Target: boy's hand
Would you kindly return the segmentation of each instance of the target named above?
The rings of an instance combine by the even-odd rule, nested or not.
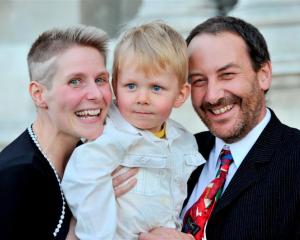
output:
[[[132,168],[126,171],[122,170],[125,168],[121,166],[119,166],[113,171],[111,175],[113,178],[113,186],[116,198],[117,197],[119,197],[125,194],[129,191],[136,185],[137,181],[137,179],[132,177],[137,174],[138,170],[138,168]]]
[[[174,229],[170,228],[158,227],[159,228],[155,228],[148,233],[141,233],[139,237],[139,240],[175,240],[173,239],[180,240],[194,240],[194,238],[192,235],[180,232]]]

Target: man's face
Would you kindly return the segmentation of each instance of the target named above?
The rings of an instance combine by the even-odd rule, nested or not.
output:
[[[257,124],[262,120],[265,114],[265,100],[264,91],[269,88],[271,81],[271,69],[270,64],[265,64],[257,73],[253,70],[250,59],[247,52],[247,48],[242,38],[234,34],[228,32],[224,32],[216,35],[210,34],[202,34],[193,38],[188,47],[189,61],[189,75],[192,87],[192,103],[195,110],[199,116],[213,134],[218,137],[229,143],[234,142],[242,138]]]

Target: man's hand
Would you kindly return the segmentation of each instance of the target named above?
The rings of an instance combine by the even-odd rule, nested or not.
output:
[[[68,236],[67,234],[66,240],[80,240],[76,237],[75,233],[75,229],[76,221],[73,216],[70,223],[69,229]]]
[[[132,177],[135,176],[137,174],[138,170],[138,168],[132,168],[126,171],[124,171],[124,167],[120,166],[119,166],[112,172],[113,182],[113,186],[116,198],[117,197],[119,197],[125,194],[129,191],[136,185],[137,181],[137,179]]]
[[[170,228],[158,227],[160,228],[155,228],[148,233],[141,233],[139,237],[139,240],[195,240],[193,236],[189,234],[183,233],[171,228]]]

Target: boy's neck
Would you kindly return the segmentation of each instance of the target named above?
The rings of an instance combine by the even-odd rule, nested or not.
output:
[[[165,124],[163,124],[161,128],[162,129],[156,132],[153,132],[154,135],[159,138],[165,138],[166,134]]]

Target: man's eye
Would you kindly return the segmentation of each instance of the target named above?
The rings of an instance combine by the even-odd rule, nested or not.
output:
[[[136,84],[132,83],[127,84],[126,86],[129,90],[133,90],[136,89]]]
[[[193,86],[200,87],[205,85],[206,81],[203,79],[195,79],[191,80],[191,85]]]
[[[152,89],[154,92],[158,92],[163,88],[161,86],[155,85],[152,87]]]
[[[79,85],[80,84],[80,80],[78,79],[71,79],[69,82],[69,84],[75,87]]]
[[[232,79],[235,75],[235,73],[231,72],[225,72],[227,73],[223,73],[222,76],[223,79]]]

